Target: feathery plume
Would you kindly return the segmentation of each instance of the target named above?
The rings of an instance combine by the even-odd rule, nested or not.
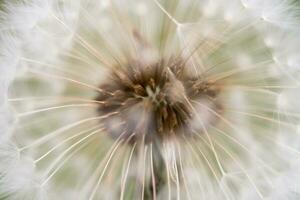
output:
[[[4,1],[0,3],[0,133],[0,199],[24,200],[65,199],[91,200],[96,199],[140,199],[144,200],[173,199],[245,200],[250,199],[298,199],[300,142],[300,106],[298,101],[300,52],[299,5],[295,0],[174,0],[100,0],[79,1],[65,0],[34,0]]]

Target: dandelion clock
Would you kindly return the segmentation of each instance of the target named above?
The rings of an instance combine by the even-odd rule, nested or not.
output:
[[[60,0],[2,0],[0,4],[0,194],[0,200],[63,200],[67,199],[86,200],[259,200],[300,200],[300,17],[299,2],[290,0]]]

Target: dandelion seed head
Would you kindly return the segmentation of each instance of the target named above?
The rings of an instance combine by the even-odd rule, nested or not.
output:
[[[185,0],[170,1],[166,0],[136,1],[106,0],[75,1],[71,0],[27,0],[0,2],[0,93],[0,164],[0,198],[32,200],[51,199],[158,199],[242,199],[294,199],[298,197],[296,176],[299,159],[299,120],[300,106],[298,101],[299,85],[299,27],[298,6],[294,1],[284,0],[211,0],[207,1]],[[284,187],[290,184],[296,187]]]

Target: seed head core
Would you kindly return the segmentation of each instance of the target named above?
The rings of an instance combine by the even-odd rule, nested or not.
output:
[[[207,108],[215,110],[220,108],[217,98],[220,91],[218,85],[194,76],[186,68],[186,62],[182,59],[170,59],[166,60],[162,59],[151,64],[146,64],[140,61],[134,60],[127,63],[126,65],[117,67],[111,71],[109,80],[99,86],[104,92],[101,92],[96,99],[99,103],[98,111],[100,115],[107,116],[102,122],[104,126],[112,137],[116,138],[121,136],[132,141],[140,141],[143,139],[147,142],[159,141],[176,136],[177,137],[192,135],[195,132],[201,132],[214,122],[216,119],[215,115],[208,111]],[[199,105],[203,105],[202,109]]]

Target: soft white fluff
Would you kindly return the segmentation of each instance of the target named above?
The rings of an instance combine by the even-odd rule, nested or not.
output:
[[[298,170],[300,143],[300,105],[298,101],[300,70],[299,10],[294,2],[287,0],[179,0],[172,13],[169,1],[147,0],[111,1],[93,0],[85,1],[35,0],[13,1],[6,0],[1,4],[0,24],[0,199],[7,195],[13,200],[37,200],[49,198],[62,199],[75,198],[85,188],[88,194],[95,190],[95,198],[118,198],[122,178],[118,172],[126,172],[126,165],[130,166],[128,178],[129,182],[135,181],[134,172],[141,174],[143,169],[143,162],[150,162],[148,157],[129,163],[130,149],[117,149],[111,160],[110,153],[114,151],[112,141],[99,134],[90,144],[80,140],[84,130],[94,131],[95,113],[87,106],[77,110],[78,99],[31,99],[32,97],[51,96],[63,97],[78,96],[90,100],[95,94],[91,86],[97,87],[99,82],[106,79],[105,73],[109,64],[126,61],[126,56],[142,58],[150,63],[160,55],[169,56],[183,49],[183,56],[189,56],[202,40],[207,41],[188,60],[191,73],[204,71],[205,67],[217,65],[210,74],[213,79],[228,71],[240,70],[246,72],[227,80],[235,86],[228,87],[222,99],[226,101],[227,106],[240,111],[224,113],[225,120],[221,120],[220,125],[208,135],[203,134],[200,142],[191,140],[188,144],[172,141],[160,149],[166,164],[169,168],[172,192],[165,186],[157,199],[167,199],[168,195],[178,197],[178,187],[175,183],[179,156],[177,152],[181,152],[182,161],[185,166],[182,171],[187,183],[180,185],[182,198],[218,200],[223,199],[249,200],[254,199],[299,199],[299,187]],[[70,104],[69,110],[54,109],[35,116],[24,117],[22,113],[54,106],[58,104]],[[209,108],[195,107],[201,114],[191,122],[193,127],[200,128],[199,120],[211,120],[204,117],[210,108],[209,103],[204,103]],[[159,49],[161,45],[158,41],[161,26],[170,27],[170,32],[165,39],[164,49]],[[61,155],[57,165],[46,174],[47,168]],[[245,112],[264,114],[259,120]],[[97,190],[97,182],[102,173],[105,179]],[[46,154],[41,163],[34,160]],[[143,37],[131,33],[138,30]],[[91,120],[91,124],[84,124],[86,119]],[[109,159],[114,167],[106,165]],[[146,167],[145,173],[150,173],[151,169]],[[18,102],[17,98],[29,98]],[[150,146],[145,152],[150,153]],[[81,84],[75,81],[81,81],[86,84]]]

